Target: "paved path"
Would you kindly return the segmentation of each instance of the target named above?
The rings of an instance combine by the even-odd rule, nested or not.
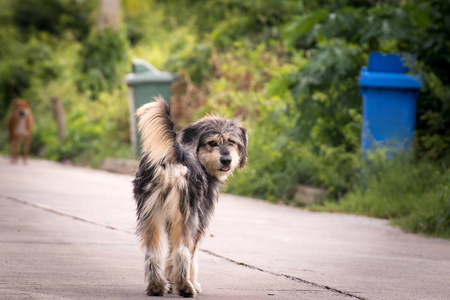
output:
[[[382,220],[346,215],[308,212],[284,206],[275,205],[262,201],[229,195],[222,195],[208,235],[201,246],[199,280],[204,290],[197,299],[450,299],[450,241],[407,234],[389,226]],[[6,158],[0,156],[0,299],[146,299],[143,266],[143,254],[133,233],[135,224],[134,204],[131,193],[131,176],[114,174],[96,170],[65,166],[47,161],[31,160],[28,166],[10,164]],[[181,298],[169,294],[166,298]]]

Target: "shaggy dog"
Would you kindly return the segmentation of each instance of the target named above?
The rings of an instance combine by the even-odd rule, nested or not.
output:
[[[29,104],[26,100],[14,99],[13,102],[13,108],[11,116],[9,120],[9,133],[10,153],[12,162],[17,162],[19,157],[21,143],[24,142],[23,151],[23,161],[26,165],[30,146],[31,142],[31,134],[34,123],[32,113]]]
[[[161,98],[156,98],[154,102],[149,103],[136,110],[139,118],[138,128],[142,137],[142,158],[134,182],[134,196],[137,206],[137,234],[146,253],[145,268],[148,284],[147,295],[161,296],[170,290],[184,297],[193,297],[202,290],[197,281],[197,251],[198,243],[206,231],[221,189],[227,177],[237,168],[242,168],[246,165],[247,151],[247,132],[237,121],[211,116],[205,117],[183,129],[177,138],[167,103]]]

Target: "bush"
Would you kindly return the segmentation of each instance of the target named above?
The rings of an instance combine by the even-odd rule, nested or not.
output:
[[[263,43],[270,39],[279,39],[279,27],[291,17],[297,13],[301,13],[303,9],[302,3],[290,0],[269,0],[249,1],[231,0],[209,1],[189,1],[178,1],[170,2],[164,1],[164,12],[170,20],[184,26],[192,26],[200,36],[207,35],[213,42],[216,47],[223,49],[232,46],[235,41],[243,41],[248,40],[255,44]]]
[[[370,161],[363,170],[361,181],[355,184],[353,191],[344,196],[338,203],[327,202],[324,209],[332,211],[349,212],[367,215],[380,218],[392,219],[392,223],[400,226],[407,231],[425,233],[450,238],[450,171],[446,168],[437,166],[429,162],[414,162],[410,159],[403,157],[398,157],[392,160],[388,160],[378,157],[378,159]]]
[[[26,33],[31,33],[34,31],[44,31],[57,36],[62,36],[65,32],[70,31],[77,39],[81,40],[85,39],[88,35],[92,24],[90,16],[95,6],[95,1],[71,0],[23,0],[19,1],[12,1],[12,17],[15,25],[21,30]]]
[[[111,92],[116,88],[120,86],[121,78],[118,73],[118,64],[126,60],[127,43],[123,34],[115,32],[110,29],[105,29],[98,32],[92,33],[88,39],[83,43],[83,47],[79,55],[80,59],[80,76],[77,82],[79,91],[89,91],[91,99],[96,99],[99,93],[103,91]]]
[[[0,58],[5,58],[0,61],[0,120],[4,118],[10,106],[12,99],[19,97],[31,86],[33,81],[39,81],[43,84],[47,84],[51,80],[56,78],[60,69],[59,64],[51,59],[51,48],[46,44],[54,42],[51,38],[47,40],[45,35],[39,38],[31,38],[25,43],[19,43],[12,37],[5,34],[9,39],[4,48]]]
[[[211,47],[206,44],[198,44],[193,50],[180,52],[173,49],[172,53],[176,53],[178,54],[171,55],[166,61],[163,67],[165,69],[175,72],[178,70],[182,70],[188,73],[190,78],[194,83],[199,84],[208,80],[213,72],[213,67],[211,64]]]
[[[125,91],[117,91],[111,94],[103,93],[99,94],[97,101],[93,101],[81,94],[77,94],[74,82],[67,80],[58,80],[42,90],[38,90],[34,87],[26,92],[34,95],[32,103],[36,121],[36,125],[32,142],[32,154],[57,161],[71,161],[77,164],[99,167],[105,157],[114,156],[133,158],[134,156],[131,150],[130,138],[128,104]],[[56,124],[53,118],[49,95],[58,96],[63,103],[66,119],[66,138],[63,142],[58,139]]]

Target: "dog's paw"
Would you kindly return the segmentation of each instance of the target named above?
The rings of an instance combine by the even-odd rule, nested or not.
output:
[[[178,294],[183,297],[192,298],[196,296],[196,290],[192,284],[192,283],[188,281],[182,286],[178,287]]]
[[[163,296],[167,293],[168,289],[168,287],[167,283],[163,282],[155,283],[156,282],[153,282],[149,283],[146,291],[148,296]]]
[[[171,284],[169,282],[168,284],[168,293],[171,294],[174,292]]]
[[[193,285],[197,294],[201,293],[202,291],[200,284],[196,281],[192,282]]]

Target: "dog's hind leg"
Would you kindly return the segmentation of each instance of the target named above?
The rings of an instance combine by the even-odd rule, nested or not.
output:
[[[197,244],[196,246],[195,244],[194,249],[191,253],[191,264],[190,275],[190,279],[197,293],[201,293],[201,287],[199,283],[197,282],[198,266],[198,257]]]
[[[164,181],[170,187],[170,191],[165,199],[164,206],[164,210],[167,216],[167,225],[169,237],[169,247],[170,251],[166,268],[166,272],[172,286],[172,292],[177,293],[184,297],[194,297],[196,293],[195,289],[190,281],[190,274],[191,252],[194,246],[189,229],[192,228],[192,224],[187,224],[190,215],[187,185],[187,175],[188,171],[186,167],[182,165],[166,165],[166,177]]]
[[[152,198],[148,199],[143,209],[142,221],[139,223],[138,230],[138,234],[140,235],[142,244],[146,250],[145,263],[145,272],[148,283],[147,291],[147,295],[152,296],[162,296],[168,291],[168,284],[163,273],[164,267],[164,255],[165,243],[167,238],[164,226],[164,222],[165,222],[161,204],[159,191],[153,193]]]
[[[173,291],[184,297],[193,297],[196,295],[196,291],[193,285],[190,280],[190,267],[191,255],[189,250],[187,246],[183,245],[179,245],[173,252],[171,258],[173,265],[171,276],[171,280]]]
[[[168,268],[166,269],[170,274],[169,278],[172,285],[173,292],[185,297],[193,297],[196,295],[196,291],[190,280],[191,270],[191,253],[190,249],[193,245],[188,236],[184,234],[181,226],[182,222],[181,214],[178,212],[175,222],[172,223],[169,237],[171,252],[169,255]]]
[[[169,250],[165,268],[165,276],[166,278],[169,282],[169,288],[168,293],[173,293],[173,289],[172,285],[170,281],[171,275],[173,271],[173,257],[172,252],[173,254],[173,248],[171,244],[170,246],[170,240],[169,243]],[[170,228],[168,231],[170,232]]]
[[[148,281],[147,295],[152,296],[163,296],[168,290],[168,284],[166,280],[163,272],[164,266],[164,242],[165,234],[163,226],[156,226],[152,231],[151,238],[148,242],[146,246],[146,277]]]

